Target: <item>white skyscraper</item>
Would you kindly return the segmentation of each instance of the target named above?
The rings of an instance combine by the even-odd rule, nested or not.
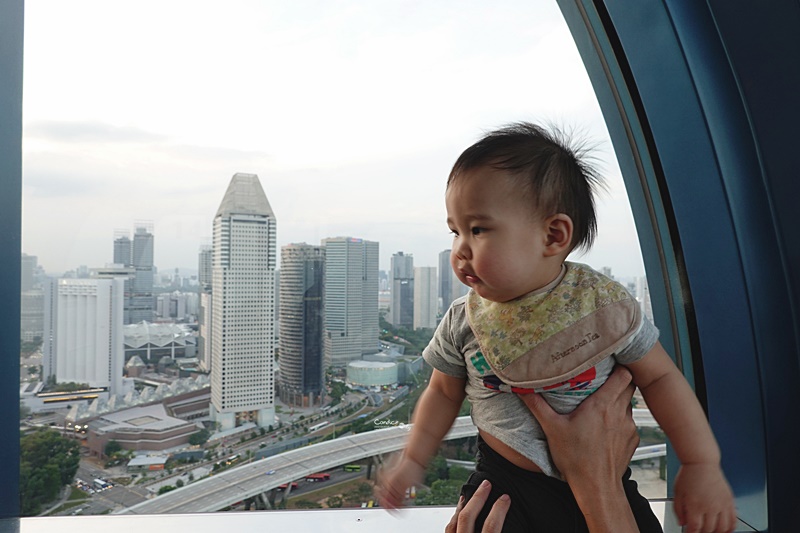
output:
[[[122,393],[122,385],[124,358],[123,311],[125,277],[112,277],[107,279],[57,279],[47,284],[45,291],[45,316],[43,352],[44,377],[55,376],[56,382],[68,382],[85,383],[93,387],[107,387],[111,394]]]
[[[326,325],[324,342],[326,365],[343,366],[352,361],[360,359],[362,355],[375,353],[379,350],[378,281],[379,243],[350,237],[337,237],[322,240],[322,244],[325,248],[325,315]]]
[[[213,221],[213,254],[212,277],[213,310],[211,320],[211,417],[224,431],[247,421],[255,422],[260,426],[267,426],[274,423],[275,274],[276,266],[276,219],[257,176],[253,174],[236,173],[233,177]]]
[[[414,267],[414,294],[413,298],[414,304],[413,325],[414,329],[423,328],[435,328],[437,324],[438,304],[438,292],[437,267]]]

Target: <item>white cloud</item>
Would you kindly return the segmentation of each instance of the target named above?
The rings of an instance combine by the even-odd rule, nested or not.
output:
[[[277,216],[279,244],[301,241],[314,243],[331,235],[353,235],[380,241],[383,267],[395,250],[414,254],[417,265],[435,265],[437,252],[449,246],[442,196],[446,174],[459,152],[486,130],[516,119],[543,119],[586,125],[593,137],[605,138],[597,104],[573,43],[554,2],[509,1],[489,4],[475,1],[418,2],[402,0],[383,2],[328,1],[268,2],[41,0],[26,5],[23,247],[53,272],[110,260],[113,231],[141,219],[154,220],[157,264],[162,268],[195,265],[198,245],[210,234],[211,220],[233,172],[257,172]],[[611,234],[622,240],[625,221],[613,218],[620,205],[614,196],[607,218]],[[638,269],[639,258],[629,261],[616,255],[614,270]]]

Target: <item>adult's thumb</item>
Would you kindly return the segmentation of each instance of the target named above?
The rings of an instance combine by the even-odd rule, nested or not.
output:
[[[542,426],[545,426],[559,416],[552,408],[542,396],[536,393],[530,393],[526,394],[518,394],[518,397],[522,400]]]

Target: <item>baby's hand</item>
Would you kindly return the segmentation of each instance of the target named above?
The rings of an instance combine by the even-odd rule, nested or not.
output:
[[[675,479],[675,510],[680,525],[686,526],[686,533],[729,533],[734,530],[736,518],[733,494],[719,466],[712,464],[699,463],[682,465]]]
[[[405,499],[405,491],[412,486],[420,484],[424,477],[424,473],[425,469],[418,463],[404,456],[398,463],[379,478],[377,494],[378,500],[381,506],[388,509],[394,509],[402,506]]]

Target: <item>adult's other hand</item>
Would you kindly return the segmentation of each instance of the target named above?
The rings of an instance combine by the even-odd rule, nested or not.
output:
[[[485,480],[476,490],[469,502],[465,506],[463,497],[460,498],[456,511],[445,529],[445,533],[475,533],[475,520],[486,502],[491,490],[491,484]],[[500,533],[511,502],[507,495],[503,495],[495,501],[480,533]]]

